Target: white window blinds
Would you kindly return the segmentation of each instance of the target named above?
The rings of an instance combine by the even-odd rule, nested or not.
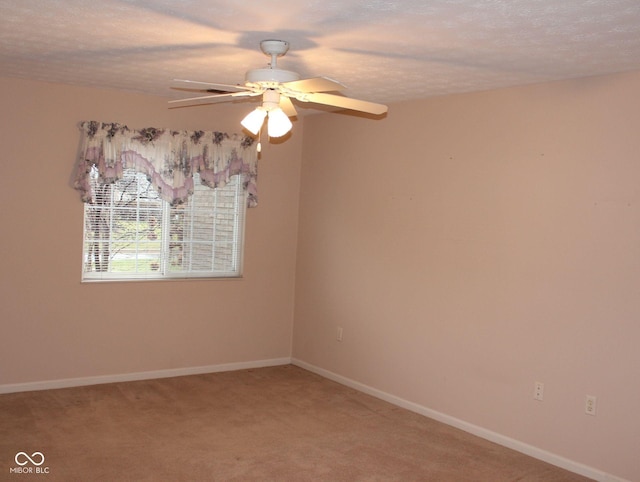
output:
[[[173,205],[161,199],[145,176],[132,169],[125,169],[122,178],[115,183],[98,185],[98,173],[96,169],[90,174],[94,192],[94,202],[85,204],[85,219],[83,261],[83,281],[108,280],[163,279],[205,277],[239,277],[242,271],[242,251],[246,195],[237,176],[233,176],[225,186],[214,189],[201,185],[196,176],[193,194],[184,203]]]

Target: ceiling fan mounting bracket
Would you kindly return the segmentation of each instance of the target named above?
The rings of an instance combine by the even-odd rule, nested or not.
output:
[[[272,57],[274,56],[279,57],[285,55],[289,48],[289,43],[285,41],[268,39],[260,42],[260,48],[264,54]]]

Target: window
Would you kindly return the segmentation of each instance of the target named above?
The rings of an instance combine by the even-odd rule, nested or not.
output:
[[[237,277],[241,276],[244,221],[246,206],[246,194],[239,175],[232,176],[226,186],[213,189],[201,184],[198,174],[194,174],[194,194],[181,204],[171,205],[162,199],[144,175],[132,169],[124,169],[123,178],[112,184],[97,184],[98,172],[94,166],[89,176],[95,194],[93,202],[85,203],[84,220],[83,281],[114,280]]]

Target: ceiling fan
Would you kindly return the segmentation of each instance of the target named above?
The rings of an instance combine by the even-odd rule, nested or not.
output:
[[[169,101],[172,107],[181,107],[212,103],[233,101],[239,98],[262,96],[262,104],[244,118],[241,124],[250,132],[255,135],[259,133],[265,118],[268,117],[267,128],[269,137],[280,137],[286,134],[292,127],[289,117],[298,115],[291,99],[336,107],[377,115],[387,113],[387,106],[331,93],[340,91],[346,88],[343,84],[327,77],[318,77],[302,79],[298,73],[281,69],[277,65],[277,58],[285,55],[289,48],[289,43],[281,40],[263,40],[260,44],[261,51],[271,58],[267,68],[254,69],[246,72],[244,85],[235,85],[175,79],[172,85],[174,89],[204,93],[209,95]]]

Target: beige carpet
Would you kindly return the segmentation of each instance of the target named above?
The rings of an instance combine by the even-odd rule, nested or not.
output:
[[[81,481],[514,481],[578,481],[584,478],[358,392],[294,366],[277,367],[165,379],[0,395],[0,480]],[[38,467],[24,456],[29,455],[37,464],[42,460],[35,452],[41,452],[45,460]],[[15,472],[18,467],[33,470],[33,475]]]

